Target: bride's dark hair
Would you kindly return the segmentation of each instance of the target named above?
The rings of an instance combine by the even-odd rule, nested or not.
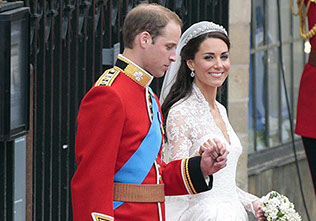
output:
[[[166,130],[166,123],[170,108],[178,101],[183,98],[187,97],[191,94],[192,90],[192,84],[194,79],[190,75],[191,71],[188,67],[186,63],[187,60],[193,60],[200,47],[201,43],[208,38],[218,38],[224,41],[230,50],[230,41],[228,37],[224,33],[220,32],[209,32],[192,39],[183,47],[180,53],[181,58],[181,62],[180,67],[177,73],[175,82],[172,86],[169,93],[166,97],[161,107],[164,121],[164,126]],[[165,139],[167,142],[167,135],[165,132]]]

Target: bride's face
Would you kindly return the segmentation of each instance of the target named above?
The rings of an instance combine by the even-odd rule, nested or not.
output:
[[[230,63],[228,46],[226,44],[223,40],[216,38],[208,38],[202,42],[198,51],[195,56],[194,60],[188,60],[187,64],[191,70],[194,69],[195,73],[195,83],[200,87],[212,87],[216,88],[221,86],[224,82],[228,75],[228,72],[230,68]]]

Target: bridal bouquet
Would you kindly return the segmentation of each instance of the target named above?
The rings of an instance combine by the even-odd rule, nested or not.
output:
[[[271,192],[261,198],[263,204],[262,208],[268,221],[300,221],[302,220],[299,214],[295,211],[294,206],[294,204],[290,202],[288,198],[286,196],[282,195],[275,191],[271,191]]]

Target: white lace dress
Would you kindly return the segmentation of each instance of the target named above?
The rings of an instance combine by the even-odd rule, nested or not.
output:
[[[210,138],[217,138],[226,144],[229,151],[228,157],[227,166],[213,175],[213,188],[209,191],[194,195],[184,196],[176,196],[166,197],[166,221],[190,221],[244,221],[249,219],[245,210],[246,209],[253,212],[252,202],[259,198],[242,190],[236,186],[236,170],[238,159],[243,150],[239,139],[228,121],[227,115],[225,107],[218,102],[216,104],[225,123],[231,144],[228,143],[220,129],[217,126],[213,118],[208,104],[203,95],[195,84],[193,84],[193,90],[191,95],[186,99],[182,99],[172,106],[169,113],[166,125],[166,131],[168,135],[168,143],[164,143],[164,159],[167,163],[172,160],[191,157],[198,154],[199,148],[201,144]]]

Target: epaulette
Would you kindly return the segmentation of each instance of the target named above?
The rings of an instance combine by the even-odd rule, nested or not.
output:
[[[113,68],[106,70],[97,81],[94,86],[96,87],[99,86],[111,86],[114,81],[120,72],[120,71]]]

